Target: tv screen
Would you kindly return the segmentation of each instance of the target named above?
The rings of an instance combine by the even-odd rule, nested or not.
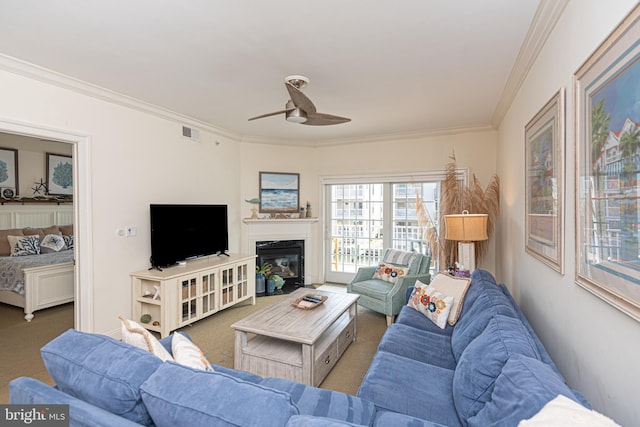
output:
[[[220,253],[224,253],[228,250],[227,205],[181,204],[151,204],[150,209],[151,231],[151,263],[153,267],[166,267],[188,259]]]

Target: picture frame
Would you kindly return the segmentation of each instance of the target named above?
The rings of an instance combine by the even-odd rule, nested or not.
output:
[[[565,169],[565,90],[561,87],[525,127],[525,195],[526,199],[525,232],[525,251],[562,275],[564,274],[564,225]]]
[[[259,211],[262,213],[295,213],[299,212],[299,186],[300,184],[299,173],[265,172],[259,172],[259,190],[260,198]]]
[[[640,251],[638,219],[640,215],[640,132],[640,113],[635,105],[640,102],[640,6],[636,6],[574,74],[575,97],[576,235],[576,283],[636,320],[640,321]]]
[[[18,149],[4,148],[0,147],[0,186],[4,189],[14,189],[14,197],[18,195],[19,190],[18,159]]]
[[[57,195],[66,196],[73,195],[73,158],[70,156],[50,153],[46,153],[47,187],[47,191],[49,195]]]

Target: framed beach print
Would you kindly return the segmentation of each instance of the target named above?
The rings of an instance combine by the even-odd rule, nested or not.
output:
[[[259,211],[265,213],[295,213],[299,211],[299,173],[264,172],[259,172],[260,190],[259,188],[260,200]]]
[[[525,194],[526,198],[525,239],[525,248],[527,252],[560,273],[564,274],[564,179],[565,114],[564,88],[561,88],[530,121],[525,127]]]
[[[18,194],[18,150],[7,148],[0,148],[0,188],[6,188],[13,189],[14,196]]]
[[[574,76],[575,93],[576,175],[576,283],[640,322],[640,108],[640,5],[633,10],[577,71]]]
[[[48,194],[53,195],[73,195],[73,168],[72,157],[69,156],[47,153],[46,156],[47,182]]]

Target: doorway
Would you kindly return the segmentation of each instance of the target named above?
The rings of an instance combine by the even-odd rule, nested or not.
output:
[[[41,125],[24,123],[0,119],[0,132],[20,136],[61,143],[71,144],[71,150],[73,161],[73,207],[75,276],[74,303],[74,326],[78,331],[93,332],[93,323],[92,296],[93,292],[92,271],[91,228],[91,193],[90,150],[89,137],[85,135],[54,129]]]

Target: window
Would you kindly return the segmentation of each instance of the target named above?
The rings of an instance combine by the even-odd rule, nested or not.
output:
[[[350,280],[360,267],[375,265],[379,260],[383,251],[387,247],[426,254],[430,252],[430,246],[424,241],[423,230],[419,223],[416,209],[418,197],[420,197],[430,217],[437,225],[440,185],[444,172],[422,175],[419,180],[412,176],[372,178],[361,178],[353,182],[354,178],[346,178],[342,183],[340,178],[324,179],[325,189],[326,235],[325,260],[325,279],[332,282],[345,283]],[[436,268],[435,262],[432,258],[432,270]]]

